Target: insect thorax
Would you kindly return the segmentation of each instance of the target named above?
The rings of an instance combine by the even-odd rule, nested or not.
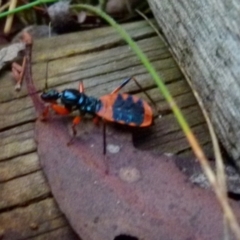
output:
[[[89,97],[83,93],[80,93],[78,90],[74,89],[67,89],[63,91],[61,95],[61,100],[62,104],[68,107],[78,109],[82,112],[93,114],[97,112],[98,112],[102,105],[100,100],[96,98],[92,97]]]
[[[63,91],[62,90],[61,96],[61,100],[62,104],[67,105],[74,107],[74,106],[78,105],[79,99],[81,96],[79,92],[75,89],[67,89]]]
[[[78,103],[79,110],[81,110],[83,112],[93,114],[97,113],[100,109],[102,105],[101,101],[98,99],[93,97],[89,97],[85,95],[84,96],[83,94],[79,100],[79,105]]]

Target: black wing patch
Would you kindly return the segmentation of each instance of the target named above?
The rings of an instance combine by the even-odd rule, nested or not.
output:
[[[137,125],[141,125],[144,120],[144,109],[143,102],[140,98],[137,102],[134,102],[133,97],[130,95],[124,100],[121,94],[118,94],[117,98],[113,106],[113,119],[117,121],[123,121],[127,124],[133,123]]]

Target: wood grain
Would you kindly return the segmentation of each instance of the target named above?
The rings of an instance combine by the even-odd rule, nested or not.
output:
[[[152,97],[157,105],[155,112],[155,124],[151,129],[151,134],[147,134],[143,131],[137,132],[133,139],[137,147],[144,149],[192,156],[190,148],[174,117],[155,84],[138,59],[112,28],[104,28],[47,39],[35,40],[33,50],[33,73],[34,83],[39,93],[45,89],[45,79],[46,61],[49,61],[48,82],[48,87],[55,87],[60,90],[68,87],[77,88],[80,80],[84,82],[86,93],[97,97],[108,93],[121,83],[124,78],[134,75],[142,86]],[[0,234],[6,239],[54,239],[73,240],[78,239],[59,210],[51,195],[51,191],[42,172],[36,152],[37,144],[34,139],[34,123],[37,119],[33,105],[24,85],[19,93],[14,91],[14,85],[9,72],[5,72],[1,75],[0,114],[0,149],[1,153],[0,160]],[[209,148],[209,138],[203,117],[200,111],[188,85],[164,43],[156,35],[146,22],[142,21],[123,25],[146,54],[158,72],[162,76],[170,91],[185,114],[201,143]],[[145,94],[138,88],[134,82],[130,82],[123,91],[135,94],[149,101]]]
[[[28,238],[39,239],[50,239],[54,236],[58,236],[60,237],[55,239],[77,239],[77,237],[70,231],[67,223],[55,202],[52,198],[46,198],[46,199],[33,203],[28,206],[24,207],[20,207],[13,210],[2,213],[0,219],[0,228],[5,230],[4,239],[24,239]]]
[[[150,5],[158,23],[164,34],[170,46],[179,65],[191,82],[194,88],[199,94],[217,131],[218,135],[229,154],[233,157],[236,163],[240,166],[240,145],[238,144],[240,140],[240,125],[239,120],[240,116],[239,107],[240,103],[239,92],[240,91],[239,78],[240,53],[239,40],[240,32],[239,27],[240,21],[238,17],[239,13],[240,5],[239,1],[209,0],[197,1],[199,0],[188,1],[160,0],[149,0]]]

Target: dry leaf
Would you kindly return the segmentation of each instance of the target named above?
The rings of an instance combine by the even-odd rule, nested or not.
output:
[[[2,69],[6,64],[15,60],[18,56],[19,52],[20,52],[25,49],[25,44],[23,43],[15,43],[10,45],[6,47],[5,47],[0,50],[0,69]]]

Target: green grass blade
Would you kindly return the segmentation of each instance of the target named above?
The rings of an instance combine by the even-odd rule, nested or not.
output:
[[[34,6],[46,3],[56,2],[58,0],[39,0],[32,2],[21,6],[14,9],[10,11],[5,11],[7,12],[0,13],[0,19],[7,16],[11,14],[17,13],[24,10],[34,7]]]
[[[190,129],[179,109],[176,104],[174,100],[170,94],[167,88],[150,62],[147,57],[138,46],[132,39],[127,32],[108,15],[102,11],[98,8],[83,4],[78,4],[76,5],[72,5],[71,8],[76,9],[78,9],[90,11],[100,16],[116,29],[123,38],[129,45],[133,50],[134,51],[153,78],[161,91],[162,94],[170,105],[179,123],[183,130],[186,134],[189,133]]]

